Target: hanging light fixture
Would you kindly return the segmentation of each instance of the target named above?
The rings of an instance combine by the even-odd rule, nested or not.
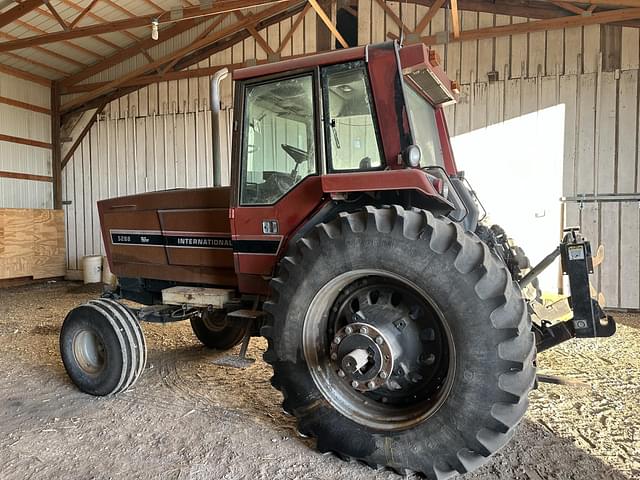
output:
[[[151,38],[154,40],[158,40],[159,36],[159,32],[158,27],[159,27],[159,23],[157,18],[156,18],[152,20],[151,29]]]

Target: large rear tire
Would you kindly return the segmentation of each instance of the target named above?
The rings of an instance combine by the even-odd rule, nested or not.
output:
[[[430,478],[443,478],[455,472],[463,473],[475,469],[507,442],[528,407],[528,394],[535,380],[535,345],[528,312],[519,290],[506,268],[476,236],[467,233],[458,225],[424,211],[368,207],[362,211],[342,215],[327,223],[318,225],[289,250],[272,282],[273,299],[264,306],[269,314],[262,332],[270,344],[263,358],[275,369],[271,383],[284,394],[283,408],[297,417],[300,433],[315,437],[319,451],[332,451],[344,458],[356,458],[374,467],[388,466],[403,474],[414,470]]]

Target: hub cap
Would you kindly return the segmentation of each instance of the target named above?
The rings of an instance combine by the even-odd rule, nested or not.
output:
[[[307,312],[303,333],[303,346],[306,360],[315,383],[325,397],[340,413],[363,425],[384,430],[409,428],[431,416],[448,396],[453,378],[455,363],[454,350],[449,329],[443,316],[427,294],[410,282],[395,274],[374,270],[359,270],[338,276],[319,291]]]
[[[98,336],[93,331],[87,330],[82,330],[76,334],[73,340],[73,351],[77,362],[81,369],[87,373],[93,375],[97,374],[104,368],[106,361],[106,355],[104,345]]]

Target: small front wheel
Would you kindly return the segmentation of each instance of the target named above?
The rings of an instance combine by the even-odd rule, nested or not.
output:
[[[146,362],[146,347],[143,334],[136,318],[127,308],[112,300],[106,299],[98,299],[75,308],[66,317],[60,333],[60,351],[64,366],[73,383],[83,392],[98,396],[112,395],[127,389],[136,382],[144,369]]]

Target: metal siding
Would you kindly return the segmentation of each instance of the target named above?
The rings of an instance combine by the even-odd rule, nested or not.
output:
[[[48,176],[52,176],[52,153],[50,149],[43,148],[3,141],[0,141],[0,170],[19,173]],[[53,208],[52,183],[20,179],[0,178],[0,208]],[[48,115],[0,103],[0,133],[45,142],[51,142],[51,130],[50,119]],[[0,72],[0,95],[12,99],[48,108],[50,103],[50,92],[48,88]]]

